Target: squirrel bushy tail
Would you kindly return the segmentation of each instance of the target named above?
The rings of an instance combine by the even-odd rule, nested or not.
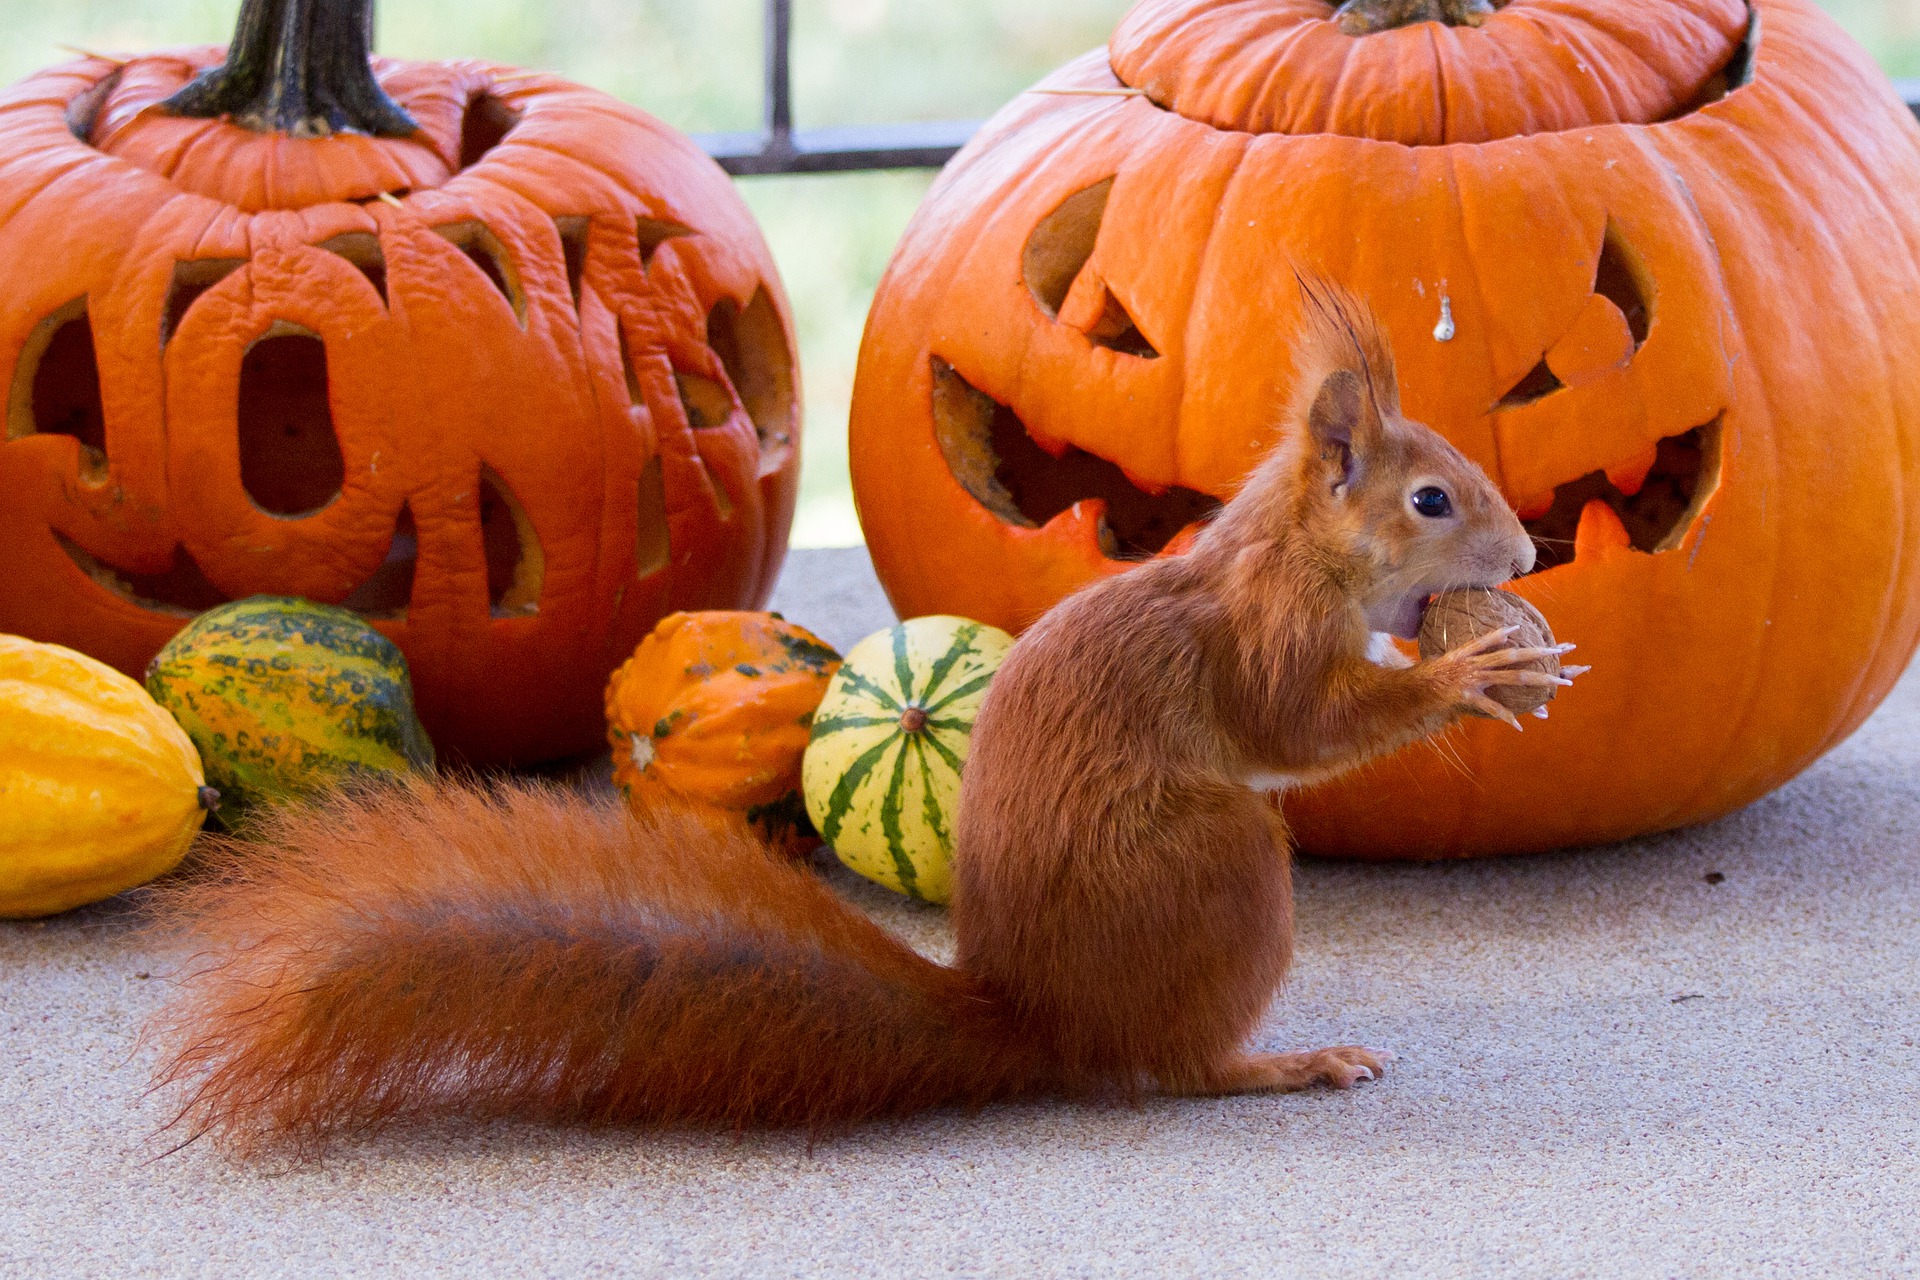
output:
[[[269,1146],[308,1150],[394,1120],[457,1115],[587,1123],[828,1127],[946,1105],[972,1106],[1047,1088],[1047,1070],[1012,1032],[1001,1009],[961,973],[924,959],[838,899],[816,876],[773,855],[740,824],[667,803],[634,817],[616,797],[586,798],[540,784],[419,783],[271,815],[248,841],[219,847],[214,870],[168,892],[160,911],[196,933],[204,948],[158,1032],[170,1050],[159,1080],[186,1090],[178,1124],[244,1151]]]

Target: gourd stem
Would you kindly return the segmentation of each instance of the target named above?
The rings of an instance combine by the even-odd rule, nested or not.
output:
[[[161,105],[174,115],[197,118],[227,117],[249,129],[301,137],[324,137],[341,131],[402,138],[417,131],[418,125],[375,81],[370,60],[373,0],[244,0],[224,65],[207,70]]]
[[[1479,26],[1491,15],[1506,4],[1509,0],[1345,0],[1335,12],[1334,19],[1347,35],[1360,36],[1430,21],[1453,26]]]

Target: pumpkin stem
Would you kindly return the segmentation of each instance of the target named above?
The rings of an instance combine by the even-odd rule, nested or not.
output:
[[[244,0],[225,64],[206,71],[162,104],[162,109],[179,116],[208,119],[225,116],[248,129],[305,138],[348,132],[403,138],[417,131],[418,125],[375,81],[370,60],[374,0]]]
[[[1451,26],[1480,26],[1486,18],[1506,4],[1509,0],[1345,0],[1333,14],[1342,31],[1351,36],[1361,36],[1429,21],[1438,22]]]

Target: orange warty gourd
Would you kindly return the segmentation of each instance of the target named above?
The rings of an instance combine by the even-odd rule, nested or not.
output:
[[[233,46],[81,60],[35,75],[0,95],[0,257],[13,264],[0,305],[0,369],[11,370],[6,437],[0,444],[0,629],[76,647],[133,674],[197,611],[261,592],[351,607],[399,643],[412,665],[421,717],[443,751],[474,764],[533,761],[589,749],[601,739],[605,677],[661,617],[677,608],[758,606],[783,558],[798,476],[798,419],[790,313],[766,245],[725,175],[686,138],[616,100],[554,77],[480,63],[367,59],[368,0],[247,0]]]
[[[644,809],[659,790],[746,816],[771,843],[798,852],[814,843],[801,790],[801,771],[814,716],[840,663],[840,655],[813,634],[770,613],[711,611],[673,614],[661,622],[607,684],[605,707],[617,785],[636,809]]]
[[[1306,849],[1362,857],[1445,857],[1604,841],[1712,818],[1778,786],[1854,729],[1894,683],[1920,635],[1920,202],[1920,127],[1866,54],[1806,0],[1354,0],[1141,0],[1105,50],[1072,63],[1003,111],[947,169],[906,235],[878,294],[863,347],[851,426],[856,496],[875,564],[900,614],[958,613],[1017,630],[1077,585],[1179,547],[1269,446],[1292,385],[1287,342],[1299,312],[1295,268],[1322,273],[1366,297],[1393,336],[1408,414],[1431,424],[1486,468],[1537,537],[1540,569],[1516,585],[1594,670],[1524,734],[1479,722],[1327,787],[1289,796],[1286,809]]]

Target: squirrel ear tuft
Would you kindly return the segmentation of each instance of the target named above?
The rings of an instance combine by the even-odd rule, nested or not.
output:
[[[1359,376],[1352,370],[1336,369],[1324,380],[1311,405],[1308,416],[1308,425],[1317,443],[1323,445],[1338,443],[1351,446],[1355,432],[1365,411],[1365,391]]]
[[[1335,471],[1333,483],[1337,487],[1349,485],[1353,479],[1356,434],[1365,435],[1371,409],[1361,377],[1350,369],[1336,369],[1324,380],[1314,398],[1307,416],[1307,426],[1312,438],[1314,458],[1333,466]]]

